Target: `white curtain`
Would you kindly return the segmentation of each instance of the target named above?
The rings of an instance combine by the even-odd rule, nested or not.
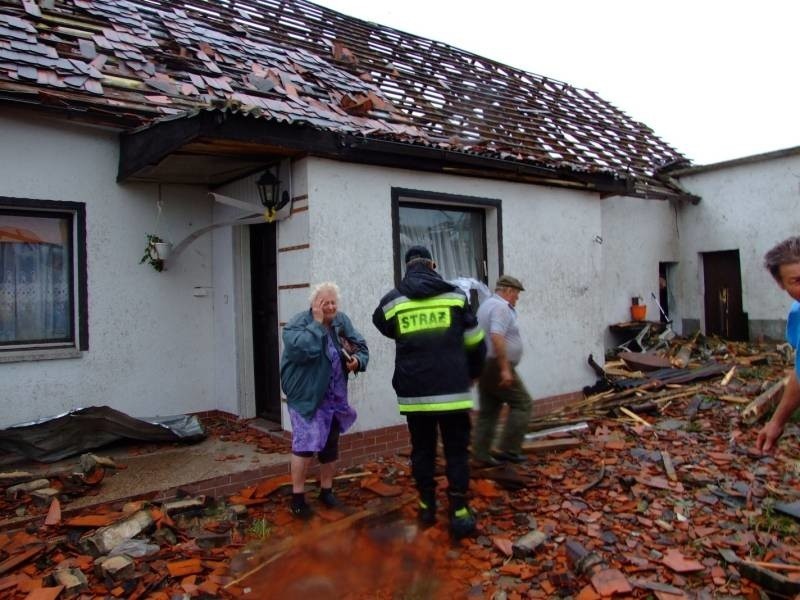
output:
[[[422,245],[429,249],[437,265],[437,270],[445,280],[453,280],[460,277],[469,277],[485,282],[484,262],[485,254],[483,232],[483,216],[477,211],[445,210],[433,207],[428,208],[401,206],[399,211],[400,219],[400,241],[401,259],[412,245]]]
[[[64,340],[71,336],[70,274],[69,253],[67,247],[49,243],[18,243],[2,242],[0,246],[0,341],[13,343]]]

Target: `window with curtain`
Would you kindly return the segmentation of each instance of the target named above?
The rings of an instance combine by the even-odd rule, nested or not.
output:
[[[401,202],[399,208],[400,261],[410,246],[421,245],[429,248],[437,265],[437,269],[444,279],[451,280],[460,277],[467,277],[486,282],[487,275],[486,270],[485,218],[483,210],[442,205],[433,205]],[[405,266],[401,265],[401,272],[405,273]]]
[[[7,209],[0,206],[0,349],[19,349],[28,347],[75,344],[74,274],[73,259],[75,249],[74,230],[75,213],[38,210],[21,210]]]

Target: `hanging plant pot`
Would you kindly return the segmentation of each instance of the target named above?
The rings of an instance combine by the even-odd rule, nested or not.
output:
[[[146,234],[147,243],[142,257],[140,260],[140,264],[147,262],[157,271],[161,272],[164,268],[164,260],[169,254],[171,248],[171,244],[165,241],[158,236],[153,234]],[[159,246],[165,247],[159,252]]]
[[[153,248],[157,258],[161,260],[165,260],[169,257],[172,248],[172,244],[168,242],[153,242]]]

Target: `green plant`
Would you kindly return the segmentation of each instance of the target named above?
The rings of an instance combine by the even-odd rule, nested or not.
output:
[[[272,525],[266,518],[257,518],[251,522],[247,529],[247,533],[250,537],[263,540],[269,537],[272,532]]]
[[[154,245],[157,243],[163,243],[163,239],[157,235],[148,233],[146,235],[147,243],[142,257],[139,262],[140,265],[146,262],[150,264],[156,271],[161,272],[164,267],[164,263],[163,259],[160,259]]]
[[[702,431],[702,427],[700,423],[696,420],[691,420],[693,421],[689,421],[685,428],[685,431],[691,433],[696,433]]]
[[[798,533],[798,527],[794,520],[789,517],[784,515],[776,514],[774,506],[774,500],[768,499],[762,503],[762,509],[761,514],[753,517],[751,521],[756,531],[763,530],[770,534],[774,532],[780,536],[794,535]]]

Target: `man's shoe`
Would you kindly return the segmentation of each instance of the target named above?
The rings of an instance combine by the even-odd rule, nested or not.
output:
[[[300,504],[296,504],[292,503],[290,506],[290,511],[293,516],[301,520],[308,521],[314,516],[314,512],[310,506],[306,503]]]
[[[502,451],[492,452],[492,455],[496,460],[504,462],[509,462],[513,463],[520,464],[527,462],[528,458],[524,454],[520,454],[511,452]]]
[[[469,508],[464,507],[455,511],[452,515],[450,521],[450,531],[453,538],[459,540],[470,536],[475,533],[476,525],[476,520]]]
[[[419,505],[418,518],[421,524],[425,527],[430,527],[436,523],[436,505],[432,503],[427,504],[420,500]]]
[[[320,491],[319,498],[320,502],[328,508],[334,509],[342,507],[342,502],[333,494],[332,490],[328,489],[323,489]]]
[[[493,456],[489,455],[485,457],[473,457],[473,463],[476,468],[487,468],[496,467],[502,465],[502,461]]]

